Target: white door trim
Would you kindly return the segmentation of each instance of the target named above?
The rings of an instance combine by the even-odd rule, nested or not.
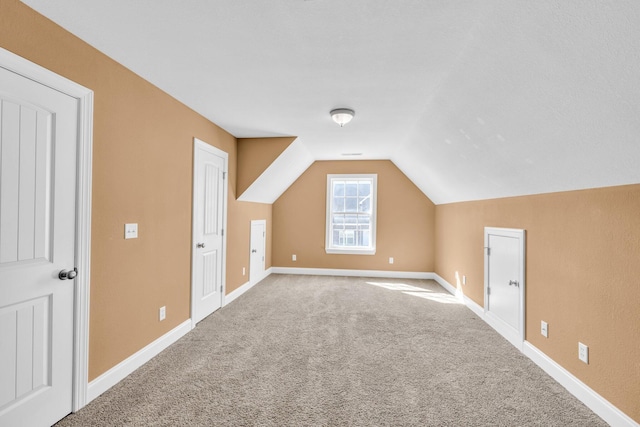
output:
[[[76,210],[76,242],[75,265],[79,272],[75,279],[74,308],[73,390],[72,407],[74,412],[86,405],[87,401],[88,371],[89,298],[90,282],[92,170],[93,120],[93,91],[4,49],[0,47],[0,67],[35,81],[77,99],[79,115],[78,126]]]
[[[484,305],[485,321],[522,352],[525,339],[525,273],[526,265],[525,261],[526,257],[525,250],[525,230],[520,229],[485,227],[484,232]],[[520,315],[518,320],[519,326],[519,330],[516,337],[512,334],[513,328],[506,328],[506,323],[499,321],[497,316],[493,315],[488,309],[489,305],[488,284],[489,286],[489,234],[519,239],[518,240],[520,245],[520,274],[518,278],[519,284],[519,303]]]
[[[193,313],[196,302],[195,265],[195,257],[193,251],[197,240],[196,231],[196,211],[194,206],[197,199],[195,181],[196,183],[196,148],[209,152],[224,159],[224,174],[228,174],[228,153],[225,152],[197,138],[194,138],[193,153],[192,210],[192,240],[191,251],[192,255],[191,278],[191,329],[195,328],[196,324],[194,321]],[[225,306],[226,276],[227,242],[227,217],[228,195],[228,185],[229,180],[225,179],[223,187],[223,223],[222,227],[223,231],[223,242],[221,266],[222,268],[222,280],[221,307]]]

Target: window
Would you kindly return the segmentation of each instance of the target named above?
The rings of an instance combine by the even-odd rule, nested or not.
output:
[[[328,174],[327,179],[327,209],[326,232],[326,253],[375,254],[376,245],[375,241],[376,221],[376,196],[377,174],[357,175],[336,175]]]

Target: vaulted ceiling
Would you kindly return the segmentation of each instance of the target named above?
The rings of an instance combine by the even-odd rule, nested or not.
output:
[[[29,5],[239,138],[297,135],[297,139],[254,184],[251,200],[273,202],[315,160],[340,159],[391,159],[435,204],[635,183],[640,183],[640,5],[637,0],[594,1],[576,0],[188,0],[22,0]],[[329,110],[345,106],[357,111],[354,120],[342,129],[330,120]]]

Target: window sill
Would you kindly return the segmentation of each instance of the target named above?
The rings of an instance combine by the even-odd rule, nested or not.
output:
[[[376,248],[368,249],[356,248],[352,249],[342,248],[325,248],[326,254],[332,254],[355,255],[375,255],[376,251]]]

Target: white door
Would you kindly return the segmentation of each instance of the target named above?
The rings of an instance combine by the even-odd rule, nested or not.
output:
[[[62,281],[58,274],[63,270],[71,271],[70,276],[75,276],[76,176],[76,160],[78,136],[78,100],[0,67],[0,426],[48,426],[70,413],[72,408],[74,280],[70,277]]]
[[[251,240],[250,245],[251,249],[250,258],[250,282],[254,284],[260,281],[264,277],[265,271],[265,260],[266,238],[266,220],[255,220],[251,222]]]
[[[193,241],[192,256],[192,324],[194,325],[217,309],[221,307],[223,298],[225,270],[225,246],[224,230],[226,223],[226,199],[227,195],[226,176],[228,158],[227,154],[199,140],[194,139]]]
[[[524,230],[492,228],[486,227],[485,232],[485,313],[489,324],[517,347],[521,349],[524,338]]]

